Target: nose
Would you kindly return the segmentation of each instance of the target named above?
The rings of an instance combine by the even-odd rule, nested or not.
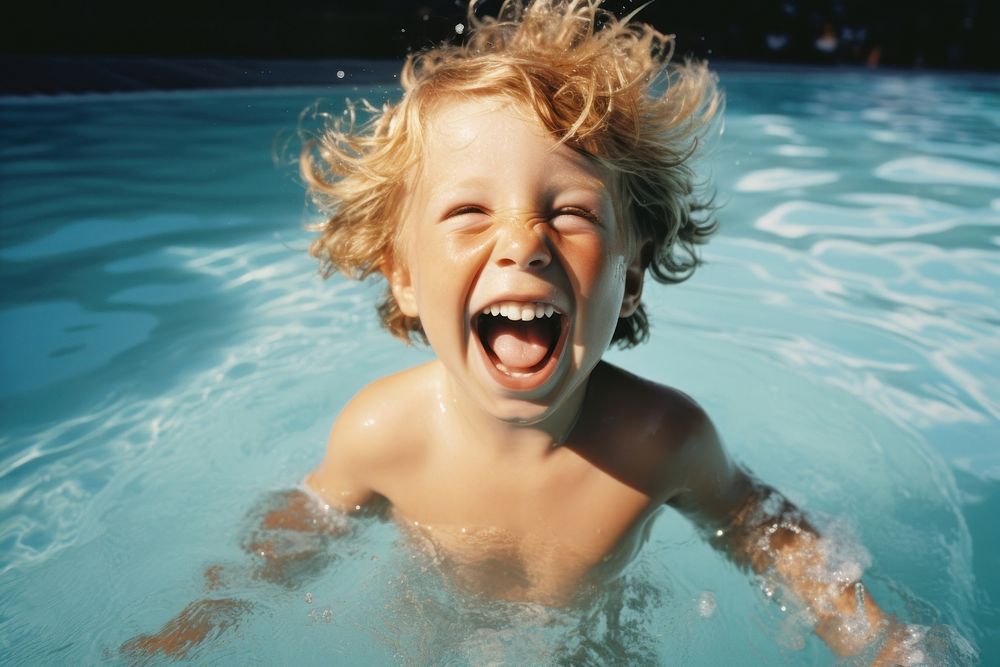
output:
[[[499,232],[494,253],[496,264],[502,268],[510,267],[514,268],[538,270],[548,266],[552,258],[544,232],[545,225],[541,223],[534,224],[521,221],[511,221]]]

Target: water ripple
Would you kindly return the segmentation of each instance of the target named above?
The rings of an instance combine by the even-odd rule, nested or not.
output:
[[[836,172],[828,171],[778,168],[750,172],[738,180],[735,187],[740,192],[764,192],[808,187],[833,183],[840,179]]]
[[[890,181],[905,183],[934,184],[947,184],[976,187],[1000,188],[1000,170],[981,165],[936,157],[921,156],[896,159],[878,166],[874,172],[877,177]]]

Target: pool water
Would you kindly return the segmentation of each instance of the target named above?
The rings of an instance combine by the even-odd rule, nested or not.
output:
[[[395,87],[351,87],[328,88],[0,99],[0,271],[4,286],[0,308],[0,661],[10,665],[123,662],[118,646],[138,633],[153,632],[204,592],[203,570],[212,563],[246,564],[238,545],[251,507],[268,493],[293,487],[321,458],[328,427],[341,406],[367,381],[430,358],[427,350],[404,347],[379,329],[372,306],[379,285],[318,279],[302,226],[310,219],[294,166],[275,164],[303,109],[322,97],[324,109],[340,110],[345,97],[393,98]],[[947,664],[1000,664],[1000,442],[1000,80],[978,76],[798,70],[722,71],[728,102],[724,132],[702,169],[716,179],[723,227],[704,252],[707,263],[687,284],[646,289],[654,337],[642,348],[607,355],[614,363],[685,390],[705,405],[734,455],[808,511],[836,540],[842,562],[867,567],[866,582],[885,609],[929,629],[926,653]],[[637,559],[586,608],[565,610],[477,599],[454,590],[428,556],[407,547],[393,524],[373,519],[355,520],[324,574],[289,590],[248,582],[232,594],[255,605],[241,624],[188,656],[204,663],[404,664],[835,664],[793,606],[767,600],[765,583],[743,574],[710,549],[683,519],[663,509]]]

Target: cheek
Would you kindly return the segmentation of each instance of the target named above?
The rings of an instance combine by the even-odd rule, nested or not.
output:
[[[414,236],[412,256],[414,260],[415,273],[419,274],[419,290],[424,298],[432,300],[442,295],[442,290],[448,291],[457,287],[456,273],[465,262],[466,252],[448,239],[435,234],[425,233]]]
[[[622,289],[625,283],[626,263],[621,253],[611,249],[604,242],[593,242],[588,244],[581,244],[574,248],[573,260],[570,264],[574,282],[578,284],[581,296],[590,299],[598,299],[614,297],[614,293]]]
[[[465,337],[468,327],[467,316],[468,297],[478,275],[481,258],[487,245],[480,239],[434,233],[430,231],[415,236],[412,255],[419,270],[416,276],[418,308],[422,326],[432,345],[457,337]]]

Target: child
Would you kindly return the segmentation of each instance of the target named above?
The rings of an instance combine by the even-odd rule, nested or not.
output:
[[[669,504],[705,529],[713,543],[739,564],[779,577],[816,617],[816,632],[839,654],[854,654],[889,632],[889,622],[858,581],[830,576],[815,531],[787,501],[730,460],[705,412],[681,391],[649,382],[601,360],[610,343],[632,347],[649,336],[641,296],[647,271],[660,282],[682,282],[698,264],[694,249],[715,230],[710,207],[696,197],[690,159],[722,102],[704,65],[668,66],[671,40],[648,26],[617,20],[590,2],[538,0],[527,7],[506,2],[498,19],[475,20],[466,46],[443,46],[409,58],[402,73],[404,96],[363,127],[334,125],[302,156],[303,175],[329,217],[312,249],[328,273],[338,270],[358,278],[380,273],[389,286],[377,311],[393,335],[428,341],[437,360],[374,382],[345,406],[332,429],[326,457],[304,483],[327,507],[350,513],[388,502],[396,519],[430,543],[460,585],[496,597],[559,605],[630,557],[646,522],[660,505]],[[262,533],[246,541],[247,550],[261,558],[260,577],[286,583],[290,566],[310,561],[333,528],[302,494],[290,493],[263,516]],[[187,609],[158,635],[130,641],[125,650],[177,652],[232,621],[245,607],[215,600]],[[277,528],[319,535],[312,548],[290,552],[266,535]]]

